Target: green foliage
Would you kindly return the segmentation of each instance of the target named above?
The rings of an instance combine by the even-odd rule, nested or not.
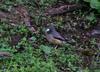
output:
[[[92,13],[88,16],[86,16],[87,19],[91,21],[95,20],[96,18],[94,14],[95,13]]]
[[[99,13],[100,11],[100,0],[83,0],[90,3],[91,8],[97,9]]]
[[[100,69],[97,69],[93,72],[100,72]]]
[[[94,13],[90,13],[90,14],[86,16],[86,19],[90,21],[89,25],[90,23],[90,27],[92,25],[93,26],[94,24],[95,26],[96,20],[97,22],[96,17]]]
[[[27,36],[29,31],[28,30],[24,25],[22,25],[24,26],[20,25],[17,27],[12,28],[12,27],[10,28],[8,24],[2,23],[1,23],[0,27],[2,31],[2,34],[4,31],[4,33],[8,35],[9,36],[1,37],[0,42],[0,46],[1,46],[0,50],[3,51],[7,51],[11,53],[12,55],[13,53],[12,59],[11,57],[9,60],[5,59],[7,60],[2,60],[0,61],[4,63],[2,65],[1,63],[0,70],[1,71],[5,70],[7,72],[12,72],[10,71],[17,72],[33,72],[31,71],[36,72],[56,72],[60,70],[58,69],[60,68],[56,67],[56,63],[58,62],[55,62],[57,58],[60,62],[61,60],[61,63],[68,64],[68,67],[70,71],[72,71],[70,70],[76,71],[77,67],[78,66],[74,66],[74,62],[78,61],[77,60],[77,57],[70,52],[71,49],[72,51],[72,47],[70,45],[66,45],[66,46],[59,48],[61,49],[56,49],[52,47],[47,45],[43,45],[43,44],[38,47],[40,48],[35,48],[31,45],[26,37]],[[20,42],[19,42],[17,46],[16,44],[16,48],[20,48],[21,44],[24,48],[24,49],[20,54],[20,52],[13,54],[15,52],[16,52],[16,51],[15,47],[10,46],[9,43],[9,39],[10,35],[16,34],[18,33],[22,35],[22,38]],[[33,43],[37,41],[38,40],[40,39],[37,39],[36,40],[35,36],[31,36],[33,37],[31,38]],[[43,52],[48,55],[51,57],[47,57],[47,59],[45,60]],[[64,52],[65,50],[63,49],[67,49],[68,53],[67,56]],[[55,60],[55,56],[52,55],[57,54],[58,56]],[[6,30],[9,29],[11,31],[9,35],[9,31]],[[39,38],[42,36],[40,34]],[[24,34],[26,35],[23,36],[23,34]]]
[[[50,54],[51,53],[51,49],[53,48],[47,46],[41,45],[40,48],[45,54]]]
[[[82,71],[86,72],[90,72],[88,68],[87,68]]]
[[[100,11],[100,0],[91,0],[90,2],[90,6],[93,8],[98,9],[96,10]]]
[[[57,2],[57,0],[40,0],[39,4],[43,6],[48,6],[53,4]]]
[[[80,1],[78,0],[65,0],[66,2],[73,3],[78,3]]]

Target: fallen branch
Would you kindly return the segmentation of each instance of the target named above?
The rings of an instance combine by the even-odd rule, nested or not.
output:
[[[0,57],[7,57],[5,58],[10,57],[11,57],[11,54],[8,52],[0,52]]]
[[[44,15],[46,16],[51,15],[51,16],[54,15],[63,14],[63,13],[72,11],[82,8],[82,6],[78,4],[75,4],[71,5],[65,5],[55,8],[51,8],[46,11]]]

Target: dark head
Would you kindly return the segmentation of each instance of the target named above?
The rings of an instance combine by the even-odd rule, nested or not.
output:
[[[47,28],[45,32],[49,34],[53,32],[54,31],[55,31],[54,25],[52,24],[50,24]]]
[[[45,32],[48,34],[49,34],[53,31],[51,29],[47,28]]]

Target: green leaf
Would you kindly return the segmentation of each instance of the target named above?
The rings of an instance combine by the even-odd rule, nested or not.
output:
[[[37,41],[36,40],[36,37],[34,36],[33,36],[29,39],[33,42]]]
[[[90,6],[93,8],[100,10],[100,1],[98,0],[91,0],[90,2]]]
[[[50,54],[51,53],[51,49],[53,48],[47,46],[41,45],[40,48],[45,54]]]
[[[87,68],[82,71],[84,72],[89,72],[91,71]]]
[[[91,21],[95,20],[96,19],[94,13],[92,13],[88,16],[86,16],[86,20],[87,19]]]

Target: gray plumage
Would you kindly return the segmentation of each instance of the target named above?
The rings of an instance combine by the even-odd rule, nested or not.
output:
[[[51,34],[52,34],[53,37],[60,40],[65,41],[65,37],[64,39],[56,30],[53,24],[50,24],[46,30],[46,33]]]

